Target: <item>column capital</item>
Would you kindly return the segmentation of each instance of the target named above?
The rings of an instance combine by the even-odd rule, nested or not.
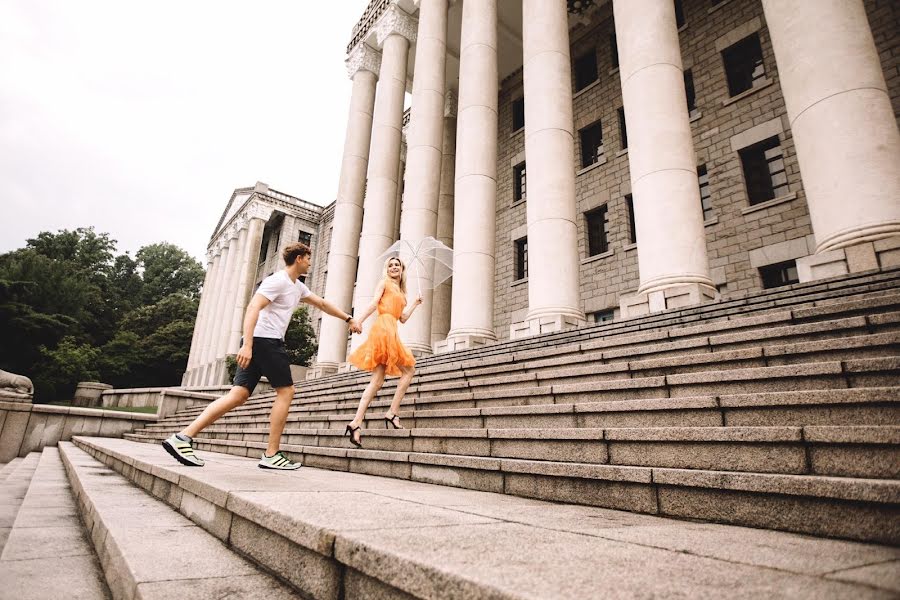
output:
[[[444,117],[450,117],[454,118],[457,116],[458,104],[458,95],[454,90],[448,89],[445,96],[444,113]]]
[[[360,42],[350,52],[345,62],[349,78],[353,78],[359,70],[366,70],[378,76],[381,64],[381,52],[374,49],[369,46],[364,42]]]
[[[245,209],[243,215],[249,220],[256,219],[260,219],[267,222],[270,219],[274,209],[260,202],[255,201],[248,204]]]
[[[401,36],[408,40],[411,44],[415,42],[417,37],[417,20],[412,17],[400,8],[396,3],[392,3],[379,19],[374,28],[378,45],[382,46],[387,38],[391,35],[396,34]]]

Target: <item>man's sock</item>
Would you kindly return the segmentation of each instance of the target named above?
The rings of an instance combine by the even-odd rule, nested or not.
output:
[[[192,439],[191,437],[181,433],[177,433],[176,435],[175,433],[175,437],[182,441],[190,443],[192,443]]]

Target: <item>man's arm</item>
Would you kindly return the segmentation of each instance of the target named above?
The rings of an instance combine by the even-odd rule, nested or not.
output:
[[[345,321],[347,321],[350,331],[357,333],[361,333],[361,328],[359,324],[356,320],[351,318],[348,320],[351,316],[328,301],[314,294],[307,296],[301,301],[318,309],[327,314]]]
[[[258,293],[253,296],[246,310],[243,325],[243,344],[236,357],[236,361],[241,368],[247,368],[252,357],[253,337],[253,333],[257,324],[260,311],[272,302],[263,295]]]

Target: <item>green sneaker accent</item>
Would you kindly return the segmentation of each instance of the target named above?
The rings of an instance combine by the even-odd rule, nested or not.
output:
[[[274,456],[269,457],[263,454],[258,464],[258,468],[280,470],[294,470],[299,469],[302,465],[298,462],[293,462],[286,457],[280,450]]]
[[[191,442],[186,442],[178,438],[174,434],[161,443],[165,450],[183,465],[190,466],[196,466],[201,467],[206,463],[196,455],[192,446]]]

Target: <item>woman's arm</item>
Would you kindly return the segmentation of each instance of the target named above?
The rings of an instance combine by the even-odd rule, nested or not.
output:
[[[414,311],[423,301],[420,295],[415,298],[415,299],[410,305],[407,310],[402,313],[399,319],[400,323],[405,323],[410,317]]]
[[[383,281],[377,285],[374,293],[372,302],[361,315],[358,320],[359,325],[361,326],[369,316],[375,312],[382,296],[384,292],[385,286]]]

